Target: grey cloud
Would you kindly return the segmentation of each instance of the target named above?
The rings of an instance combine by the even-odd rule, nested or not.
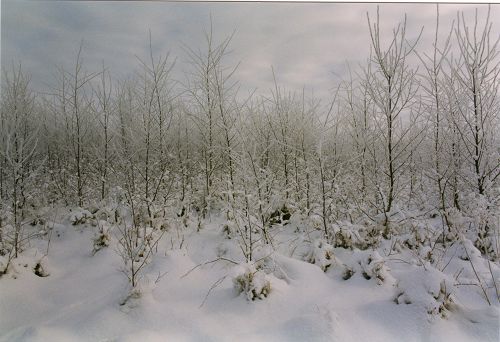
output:
[[[6,66],[12,60],[20,60],[32,75],[35,86],[41,88],[46,82],[50,82],[54,64],[72,65],[81,38],[85,40],[84,57],[88,69],[98,70],[103,60],[116,77],[125,77],[138,67],[136,56],[143,58],[148,54],[148,30],[151,29],[154,53],[164,55],[169,51],[178,58],[175,77],[183,79],[182,71],[189,68],[181,43],[185,43],[194,48],[204,48],[203,30],[208,28],[212,13],[215,35],[219,40],[236,31],[231,47],[233,53],[226,58],[229,64],[242,63],[236,74],[244,89],[258,88],[264,91],[272,88],[271,65],[275,68],[279,82],[294,89],[300,89],[305,85],[325,97],[340,77],[346,76],[346,60],[353,64],[365,61],[369,54],[369,38],[366,17],[367,10],[374,19],[376,12],[376,4],[304,4],[282,3],[221,3],[103,2],[38,2],[2,1],[2,66]],[[435,20],[435,5],[423,4],[382,4],[380,8],[382,30],[387,36],[407,12],[409,39],[415,39],[421,26],[425,27],[419,46],[431,47]],[[475,6],[467,5],[440,5],[443,35],[459,9],[465,10],[470,20]],[[492,6],[492,19],[500,17],[499,6]],[[478,6],[484,15],[486,6]],[[494,31],[499,32],[497,22]]]

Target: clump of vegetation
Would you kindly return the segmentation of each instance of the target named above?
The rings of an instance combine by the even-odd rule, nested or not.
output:
[[[340,247],[346,249],[351,249],[353,248],[353,244],[352,237],[349,231],[343,230],[341,227],[339,231],[335,233],[335,241],[334,246],[336,247]]]
[[[289,208],[285,205],[284,205],[279,209],[277,209],[269,215],[269,221],[270,225],[281,224],[287,224],[291,218],[291,214]]]
[[[79,208],[75,210],[75,212],[70,216],[70,220],[73,226],[74,225],[79,225],[87,223],[87,221],[91,219],[93,216],[90,212],[90,211]]]
[[[343,280],[349,280],[355,273],[355,272],[352,268],[348,267],[346,267],[344,271],[342,276]]]
[[[122,227],[117,226],[117,231],[116,235],[118,242],[117,250],[116,251],[122,259],[123,263],[123,266],[121,270],[127,277],[132,288],[135,289],[138,285],[145,267],[151,262],[152,258],[156,253],[158,249],[158,244],[166,231],[158,231],[151,228],[142,227],[123,224]]]
[[[222,232],[221,232],[223,236],[227,239],[232,239],[234,233],[233,230],[232,225],[229,221],[228,223],[224,224],[222,228]]]
[[[111,239],[111,233],[110,235],[111,228],[108,223],[107,221],[102,220],[98,220],[97,223],[99,230],[97,234],[93,239],[93,249],[92,254],[94,255],[103,248],[107,247],[110,245]]]
[[[93,240],[93,254],[97,253],[100,250],[105,247],[108,247],[110,243],[111,237],[109,233],[107,232],[100,232]]]
[[[498,259],[497,252],[495,248],[494,239],[490,233],[490,229],[486,227],[479,230],[477,235],[477,239],[475,240],[474,245],[481,253],[481,254],[485,256],[492,261],[496,261]]]
[[[360,236],[360,240],[357,247],[363,250],[370,248],[375,248],[379,246],[382,238],[382,231],[380,226],[372,224],[370,224],[359,230]]]
[[[311,244],[309,252],[304,256],[304,260],[310,263],[319,266],[325,273],[332,264],[335,260],[333,248],[331,245],[324,240],[318,239]]]
[[[359,262],[363,271],[362,274],[365,279],[369,280],[373,278],[376,279],[377,284],[380,285],[385,282],[393,280],[393,279],[389,272],[389,268],[385,264],[385,262],[378,252],[375,251],[368,256],[365,260]]]
[[[407,293],[403,292],[399,292],[396,297],[395,296],[394,302],[399,305],[400,304],[412,304],[412,302],[410,298]]]
[[[47,277],[51,274],[47,271],[47,268],[45,264],[44,259],[40,259],[36,264],[34,268],[33,269],[34,274],[38,276],[39,277]]]
[[[263,299],[267,297],[271,291],[271,285],[269,280],[266,274],[261,270],[257,268],[252,264],[248,263],[243,265],[242,269],[236,277],[234,277],[233,282],[235,290],[239,294],[243,293],[249,301],[253,301],[256,299]]]
[[[436,302],[428,308],[428,314],[433,315],[440,315],[441,318],[448,318],[451,311],[453,311],[456,307],[454,297],[450,290],[447,288],[445,280],[441,280],[440,287],[438,293],[434,294],[431,293]]]

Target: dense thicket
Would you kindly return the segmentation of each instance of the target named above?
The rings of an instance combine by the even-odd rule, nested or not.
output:
[[[172,57],[151,54],[140,61],[134,78],[121,81],[113,78],[106,69],[87,71],[80,48],[71,68],[57,70],[56,87],[37,95],[30,89],[30,77],[18,66],[4,69],[2,81],[0,179],[0,243],[3,253],[18,253],[24,226],[36,218],[37,209],[52,205],[94,207],[120,195],[132,210],[135,226],[153,226],[154,218],[169,214],[164,208],[175,208],[179,217],[207,218],[216,211],[224,214],[245,237],[244,252],[248,260],[252,260],[252,246],[257,241],[271,243],[269,227],[294,215],[312,218],[330,242],[339,244],[342,235],[336,234],[333,227],[341,221],[374,226],[372,234],[388,238],[394,234],[393,224],[417,215],[440,215],[448,230],[441,238],[453,238],[453,226],[462,215],[473,219],[467,228],[475,234],[477,247],[491,260],[499,256],[500,146],[498,33],[494,32],[489,19],[472,21],[469,26],[461,15],[453,27],[445,30],[436,25],[436,38],[431,46],[421,46],[416,42],[409,43],[405,19],[390,33],[380,32],[378,17],[369,19],[372,53],[366,63],[350,72],[350,77],[339,84],[329,103],[323,103],[306,92],[293,93],[277,84],[266,96],[245,97],[238,93],[239,83],[234,78],[235,65],[227,65],[226,58],[231,37],[217,43],[210,30],[202,49],[186,48],[192,68],[184,83],[174,80],[171,72],[176,66]],[[384,44],[380,37],[391,33],[390,40]],[[441,42],[441,30],[450,32]]]

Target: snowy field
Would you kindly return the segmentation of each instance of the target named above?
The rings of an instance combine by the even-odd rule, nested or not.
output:
[[[499,341],[499,307],[491,277],[500,278],[500,269],[496,263],[489,264],[466,239],[443,248],[438,244],[414,249],[407,247],[415,238],[408,234],[382,241],[377,249],[334,248],[317,239],[322,235],[314,226],[292,216],[288,225],[277,224],[271,229],[274,247],[256,248],[254,261],[247,265],[239,248],[238,237],[223,233],[224,219],[217,215],[203,222],[200,230],[196,222],[172,220],[141,273],[137,290],[131,294],[120,253],[118,226],[106,225],[110,245],[94,252],[92,242],[106,222],[91,219],[96,216],[81,211],[76,217],[89,216],[75,225],[75,211],[59,211],[53,220],[29,229],[43,234],[31,240],[28,247],[0,280],[0,340],[7,341],[385,341]],[[234,279],[246,269],[253,269],[255,289],[268,281],[270,286],[269,293],[253,300],[245,291],[238,293]],[[471,261],[491,301],[491,307],[486,300],[476,278]],[[438,220],[428,219],[428,228]],[[431,252],[433,264],[427,259]]]
[[[276,4],[248,3],[236,4],[157,2],[3,1],[0,100],[0,341],[134,341],[268,341],[273,342],[346,341],[461,341],[500,342],[500,63],[499,6],[452,4]]]

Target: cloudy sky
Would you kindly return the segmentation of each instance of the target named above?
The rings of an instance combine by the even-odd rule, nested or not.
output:
[[[203,48],[203,32],[209,27],[212,14],[216,40],[220,40],[236,31],[231,46],[231,53],[226,60],[227,66],[241,62],[236,75],[245,91],[255,88],[265,92],[272,87],[271,66],[274,67],[279,83],[293,89],[300,89],[305,86],[321,96],[326,95],[346,72],[346,62],[354,64],[365,61],[369,54],[369,36],[365,12],[376,15],[376,4],[314,3],[192,3],[138,2],[23,1],[3,0],[1,4],[1,62],[3,67],[21,61],[24,68],[32,74],[33,84],[38,91],[53,81],[53,73],[56,65],[72,65],[80,40],[84,40],[83,58],[87,69],[97,71],[103,60],[116,78],[127,77],[138,67],[137,57],[147,57],[149,47],[148,32],[151,28],[154,54],[170,53],[177,58],[175,77],[182,80],[184,72],[190,68],[181,44],[186,44],[194,49]],[[393,28],[408,13],[408,39],[415,39],[423,25],[424,32],[419,45],[423,51],[431,45],[434,33],[436,6],[431,4],[381,4],[380,9],[382,31],[388,38]],[[488,7],[482,5],[440,5],[443,35],[460,9],[464,10],[467,18],[472,21],[475,7],[479,8],[480,18],[484,18]],[[499,35],[500,5],[493,5],[491,17],[495,20],[493,34]]]

